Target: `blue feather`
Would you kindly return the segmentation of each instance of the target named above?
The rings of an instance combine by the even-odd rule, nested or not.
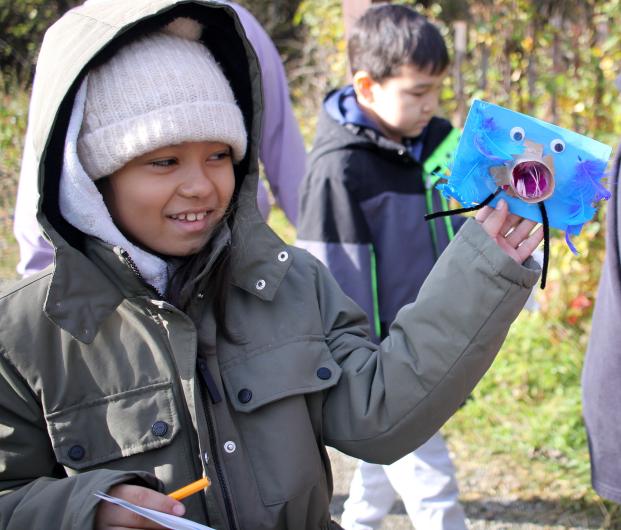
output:
[[[606,163],[599,160],[581,160],[576,165],[574,183],[575,192],[579,193],[584,200],[592,202],[598,202],[603,199],[608,200],[611,196],[610,192],[601,184],[600,180],[605,173]]]

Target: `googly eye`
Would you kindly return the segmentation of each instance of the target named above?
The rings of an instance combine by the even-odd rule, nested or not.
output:
[[[562,153],[565,149],[565,144],[563,140],[559,139],[555,139],[550,142],[550,147],[553,152],[558,153]]]
[[[521,142],[525,137],[525,132],[523,128],[521,127],[515,126],[517,127],[513,127],[510,131],[510,138],[515,141],[517,142]]]

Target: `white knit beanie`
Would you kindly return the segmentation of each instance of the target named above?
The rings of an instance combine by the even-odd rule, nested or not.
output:
[[[227,79],[206,46],[197,41],[203,28],[196,22],[186,17],[175,20],[162,31],[153,33],[123,47],[107,62],[91,71],[88,76],[85,110],[77,145],[79,158],[89,176],[94,180],[110,175],[136,157],[165,146],[196,141],[216,141],[231,145],[234,161],[242,160],[246,151],[247,139],[243,118]]]

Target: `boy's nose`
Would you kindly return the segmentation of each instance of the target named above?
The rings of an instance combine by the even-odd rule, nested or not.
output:
[[[436,96],[429,98],[423,103],[423,111],[427,113],[433,113],[438,108],[439,102],[439,98]]]
[[[194,198],[192,197],[200,198],[210,195],[215,190],[214,185],[207,172],[201,168],[197,167],[190,169],[178,189],[180,194],[185,197]]]

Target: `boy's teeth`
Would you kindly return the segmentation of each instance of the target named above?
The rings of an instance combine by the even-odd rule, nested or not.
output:
[[[193,222],[194,221],[199,221],[205,218],[208,212],[202,212],[198,213],[190,213],[184,214],[186,213],[171,215],[171,218],[178,220]]]

